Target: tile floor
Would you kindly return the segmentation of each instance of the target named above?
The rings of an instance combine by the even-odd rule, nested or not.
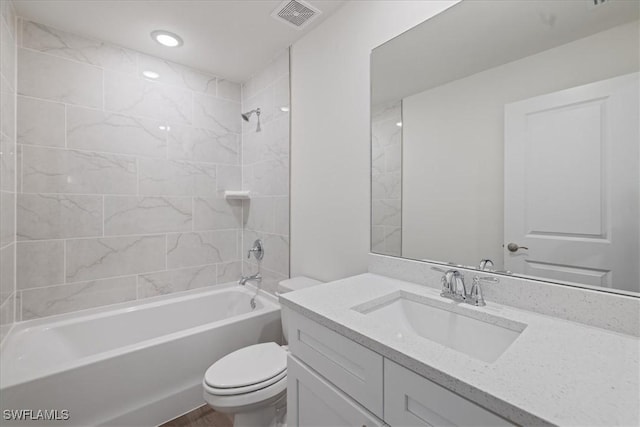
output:
[[[160,427],[233,427],[233,422],[228,415],[213,411],[209,406],[205,405],[201,407],[161,425]]]

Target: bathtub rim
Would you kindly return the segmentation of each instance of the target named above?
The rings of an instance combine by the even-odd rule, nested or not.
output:
[[[76,359],[57,365],[53,368],[40,371],[36,371],[37,375],[29,375],[9,381],[0,380],[0,391],[9,388],[62,373],[69,370],[79,368],[148,347],[156,346],[181,337],[204,332],[231,322],[228,320],[241,321],[259,315],[263,315],[281,310],[277,297],[263,290],[258,290],[258,297],[263,304],[261,309],[225,318],[212,322],[177,331]],[[141,300],[131,301],[51,316],[44,318],[27,320],[17,323],[10,333],[12,335],[35,328],[68,324],[84,320],[85,318],[106,317],[111,315],[115,312],[127,312],[174,303],[180,300],[194,299],[201,296],[218,293],[225,291],[239,291],[251,297],[255,292],[256,287],[242,287],[233,282],[226,284],[210,286],[187,291],[152,297]],[[0,348],[0,357],[2,357],[3,351],[9,340],[7,335]]]
[[[102,306],[88,308],[66,313],[62,313],[39,318],[18,321],[14,323],[15,329],[23,330],[47,324],[62,323],[68,320],[76,320],[83,317],[91,317],[114,311],[137,308],[141,306],[151,305],[156,306],[163,305],[171,301],[198,295],[200,296],[218,291],[227,290],[241,290],[246,289],[252,294],[257,290],[255,286],[249,284],[243,287],[234,282],[230,282],[224,284],[207,286],[198,288],[145,298],[137,300],[126,301]],[[258,295],[266,300],[279,306],[278,297],[271,294],[263,290],[259,290]],[[4,347],[5,340],[0,347]],[[9,334],[13,334],[13,329]]]

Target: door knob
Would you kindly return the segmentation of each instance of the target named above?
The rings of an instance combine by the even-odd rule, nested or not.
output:
[[[510,243],[507,245],[507,249],[511,252],[516,252],[520,249],[524,249],[527,250],[530,248],[526,247],[517,245],[519,244],[514,243]]]

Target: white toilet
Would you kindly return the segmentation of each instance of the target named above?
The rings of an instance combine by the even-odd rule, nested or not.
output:
[[[279,426],[285,424],[287,378],[286,374],[287,348],[273,342],[268,342],[249,346],[230,353],[213,364],[206,372],[203,380],[204,400],[216,411],[234,415],[234,425],[238,427],[259,426]],[[283,293],[310,287],[322,283],[316,280],[304,277],[296,277],[279,282],[278,293]],[[281,314],[283,333],[286,341],[287,335],[286,318]]]

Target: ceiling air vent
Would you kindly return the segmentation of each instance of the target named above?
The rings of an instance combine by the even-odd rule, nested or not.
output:
[[[301,0],[285,0],[272,12],[271,16],[278,20],[280,20],[300,30],[308,25],[318,16],[322,13],[322,12],[308,3]]]
[[[609,2],[611,0],[586,0],[589,8],[596,8],[605,4]]]

